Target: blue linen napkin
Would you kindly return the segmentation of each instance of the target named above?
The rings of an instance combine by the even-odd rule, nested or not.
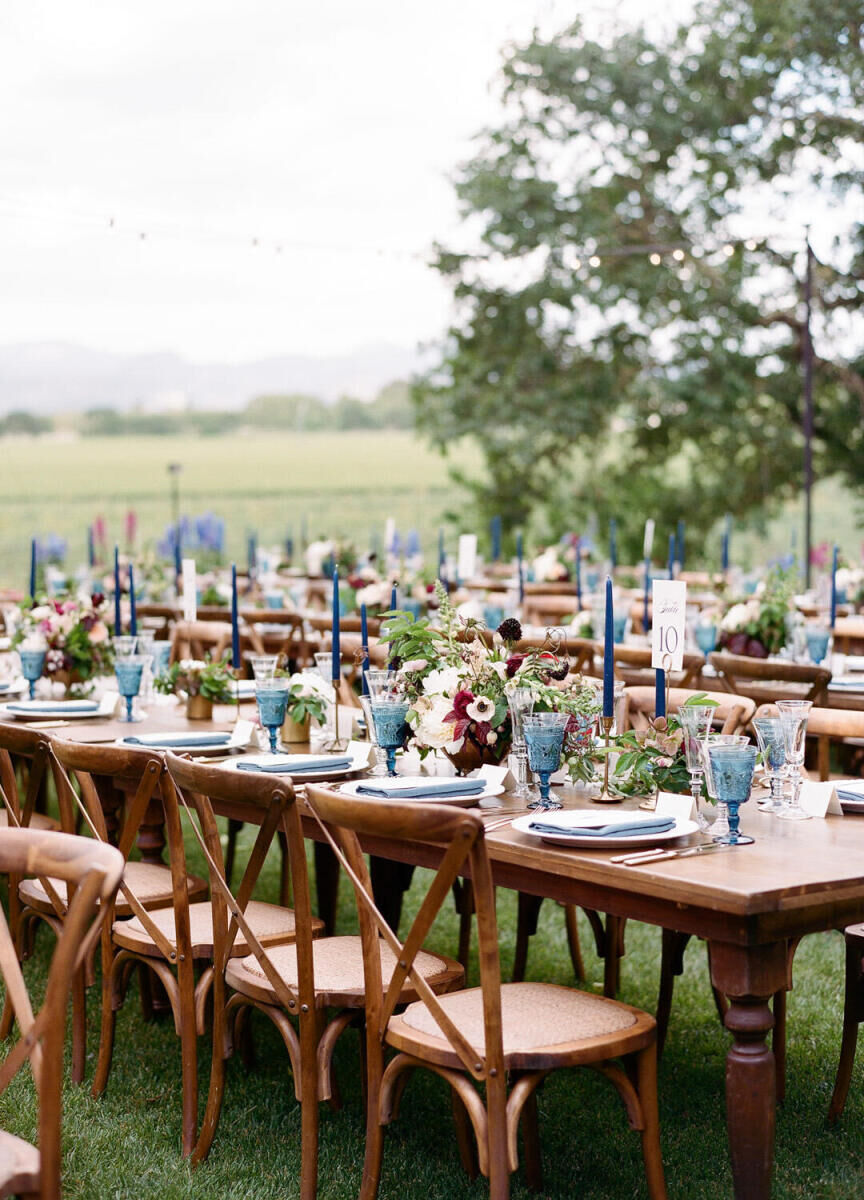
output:
[[[864,786],[859,790],[853,791],[836,787],[836,793],[839,800],[864,802]]]
[[[126,744],[142,745],[152,748],[193,748],[210,746],[225,745],[231,740],[231,732],[209,734],[180,736],[176,737],[167,736],[163,738],[153,739],[144,737],[128,736],[123,738],[122,742]]]
[[[8,710],[26,713],[41,712],[47,712],[51,713],[62,712],[78,713],[98,711],[100,706],[96,701],[76,701],[34,702],[25,704],[19,703],[12,703],[7,706]]]
[[[244,761],[237,762],[237,769],[245,771],[292,775],[330,770],[340,770],[350,767],[354,761],[349,757],[332,757],[314,759],[295,765],[282,763],[267,764]]]
[[[488,786],[484,780],[462,780],[453,779],[408,787],[399,787],[395,784],[390,787],[365,783],[357,786],[356,794],[388,799],[405,798],[419,798],[441,796],[474,795],[482,794]]]
[[[676,822],[674,817],[659,817],[651,819],[639,820],[627,823],[612,824],[596,827],[569,827],[541,821],[532,821],[528,827],[535,832],[582,838],[609,838],[630,836],[644,834],[657,834],[669,831],[675,827]]]

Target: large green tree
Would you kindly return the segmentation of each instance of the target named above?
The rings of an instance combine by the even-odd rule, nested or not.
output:
[[[864,488],[864,54],[864,10],[859,0],[707,0],[684,28],[660,42],[641,28],[602,43],[585,37],[579,24],[508,52],[501,73],[502,122],[482,135],[476,155],[460,169],[456,183],[471,247],[438,247],[434,264],[452,285],[457,312],[438,366],[414,388],[420,427],[443,449],[461,436],[475,436],[486,450],[487,478],[466,481],[485,516],[500,511],[511,528],[546,503],[551,528],[577,527],[589,512],[618,518],[624,550],[635,556],[646,515],[670,526],[680,516],[703,533],[725,511],[750,517],[793,493],[801,483],[804,226],[812,220],[817,473],[841,475],[856,488]]]

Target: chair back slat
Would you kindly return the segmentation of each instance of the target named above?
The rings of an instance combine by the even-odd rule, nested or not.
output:
[[[731,692],[751,697],[758,702],[772,699],[772,684],[791,685],[798,689],[784,693],[789,697],[808,699],[817,704],[825,701],[832,674],[827,668],[816,665],[768,659],[761,659],[715,651],[710,654],[710,663],[717,673],[724,688]]]

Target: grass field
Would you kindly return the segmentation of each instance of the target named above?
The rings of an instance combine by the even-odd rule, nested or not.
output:
[[[457,445],[447,461],[409,433],[239,434],[210,438],[2,439],[0,446],[0,584],[25,586],[29,564],[29,539],[34,535],[59,534],[68,539],[70,566],[85,559],[87,526],[100,514],[106,518],[110,541],[121,540],[126,510],[136,510],[142,541],[159,539],[171,519],[168,463],[180,463],[181,511],[192,516],[209,510],[226,519],[229,556],[245,562],[247,532],[257,530],[260,544],[281,544],[290,528],[297,540],[304,518],[309,536],[347,536],[364,550],[374,529],[381,536],[386,519],[392,516],[401,532],[418,529],[428,554],[435,555],[441,517],[448,508],[458,510],[460,494],[447,477],[450,463],[478,473],[483,465],[476,445]],[[857,561],[862,533],[860,516],[849,493],[831,480],[816,489],[814,541],[836,541]],[[794,534],[802,544],[800,505],[790,505],[763,530],[734,534],[732,560],[746,566],[786,552]],[[690,558],[699,558],[699,548],[688,538]],[[718,532],[708,544],[718,553]]]
[[[179,1044],[169,1022],[143,1023],[134,985],[119,1018],[113,1072],[105,1097],[94,1101],[86,1088],[64,1088],[65,1197],[80,1200],[288,1200],[298,1195],[299,1117],[285,1051],[268,1022],[256,1024],[257,1069],[247,1074],[238,1060],[230,1061],[222,1119],[210,1159],[194,1172],[180,1158]],[[778,1115],[775,1200],[856,1200],[864,1195],[864,1060],[858,1063],[844,1119],[830,1130],[825,1120],[839,1045],[842,1004],[843,942],[835,932],[805,938],[795,959],[795,987],[789,998],[789,1072],[787,1098]],[[718,1022],[709,986],[704,945],[696,941],[687,949],[685,975],[677,981],[669,1037],[660,1073],[661,1138],[670,1197],[674,1200],[727,1200],[731,1193],[724,1115],[723,1077],[728,1038]],[[622,1108],[609,1084],[589,1071],[551,1076],[538,1095],[545,1173],[544,1200],[628,1200],[646,1196],[637,1136],[628,1130]],[[462,1173],[453,1139],[449,1100],[442,1082],[420,1071],[409,1083],[398,1119],[387,1132],[380,1200],[481,1200],[489,1194],[483,1179],[471,1184]],[[319,1197],[323,1200],[350,1200],[357,1195],[364,1145],[357,1037],[353,1030],[342,1040],[336,1067],[345,1105],[340,1113],[322,1109]],[[659,930],[629,923],[620,998],[652,1011],[656,1001],[660,950]],[[547,900],[529,958],[529,978],[572,984],[561,908]],[[27,1072],[0,1100],[0,1125],[32,1139],[35,1135],[35,1111]],[[499,890],[500,947],[505,978],[513,964],[515,896]],[[453,953],[457,932],[452,907],[447,905],[429,943],[442,952]],[[580,916],[589,990],[599,990],[603,968],[592,949],[587,924]],[[88,1083],[94,1069],[98,1023],[98,986],[89,994]],[[32,980],[42,979],[52,939],[43,931],[25,975]],[[343,889],[338,932],[355,930],[351,898]],[[264,899],[278,894],[277,862],[270,857]],[[408,910],[415,911],[427,877],[419,871],[408,898]],[[198,1061],[205,1095],[209,1058],[205,1039]],[[514,1200],[531,1196],[518,1174],[512,1187]],[[243,832],[246,851],[252,846],[248,829]],[[190,844],[190,858],[203,870]]]

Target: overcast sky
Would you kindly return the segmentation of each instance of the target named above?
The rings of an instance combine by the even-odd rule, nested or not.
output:
[[[2,0],[0,21],[0,342],[60,341],[119,351],[175,349],[195,359],[237,361],[273,353],[339,353],[376,341],[409,346],[438,337],[449,319],[449,294],[420,260],[435,239],[452,237],[459,227],[449,174],[469,150],[471,135],[496,116],[493,80],[505,42],[527,37],[536,22],[548,31],[580,13],[593,22],[669,13],[669,0],[622,0],[604,7],[578,0],[292,0]]]

